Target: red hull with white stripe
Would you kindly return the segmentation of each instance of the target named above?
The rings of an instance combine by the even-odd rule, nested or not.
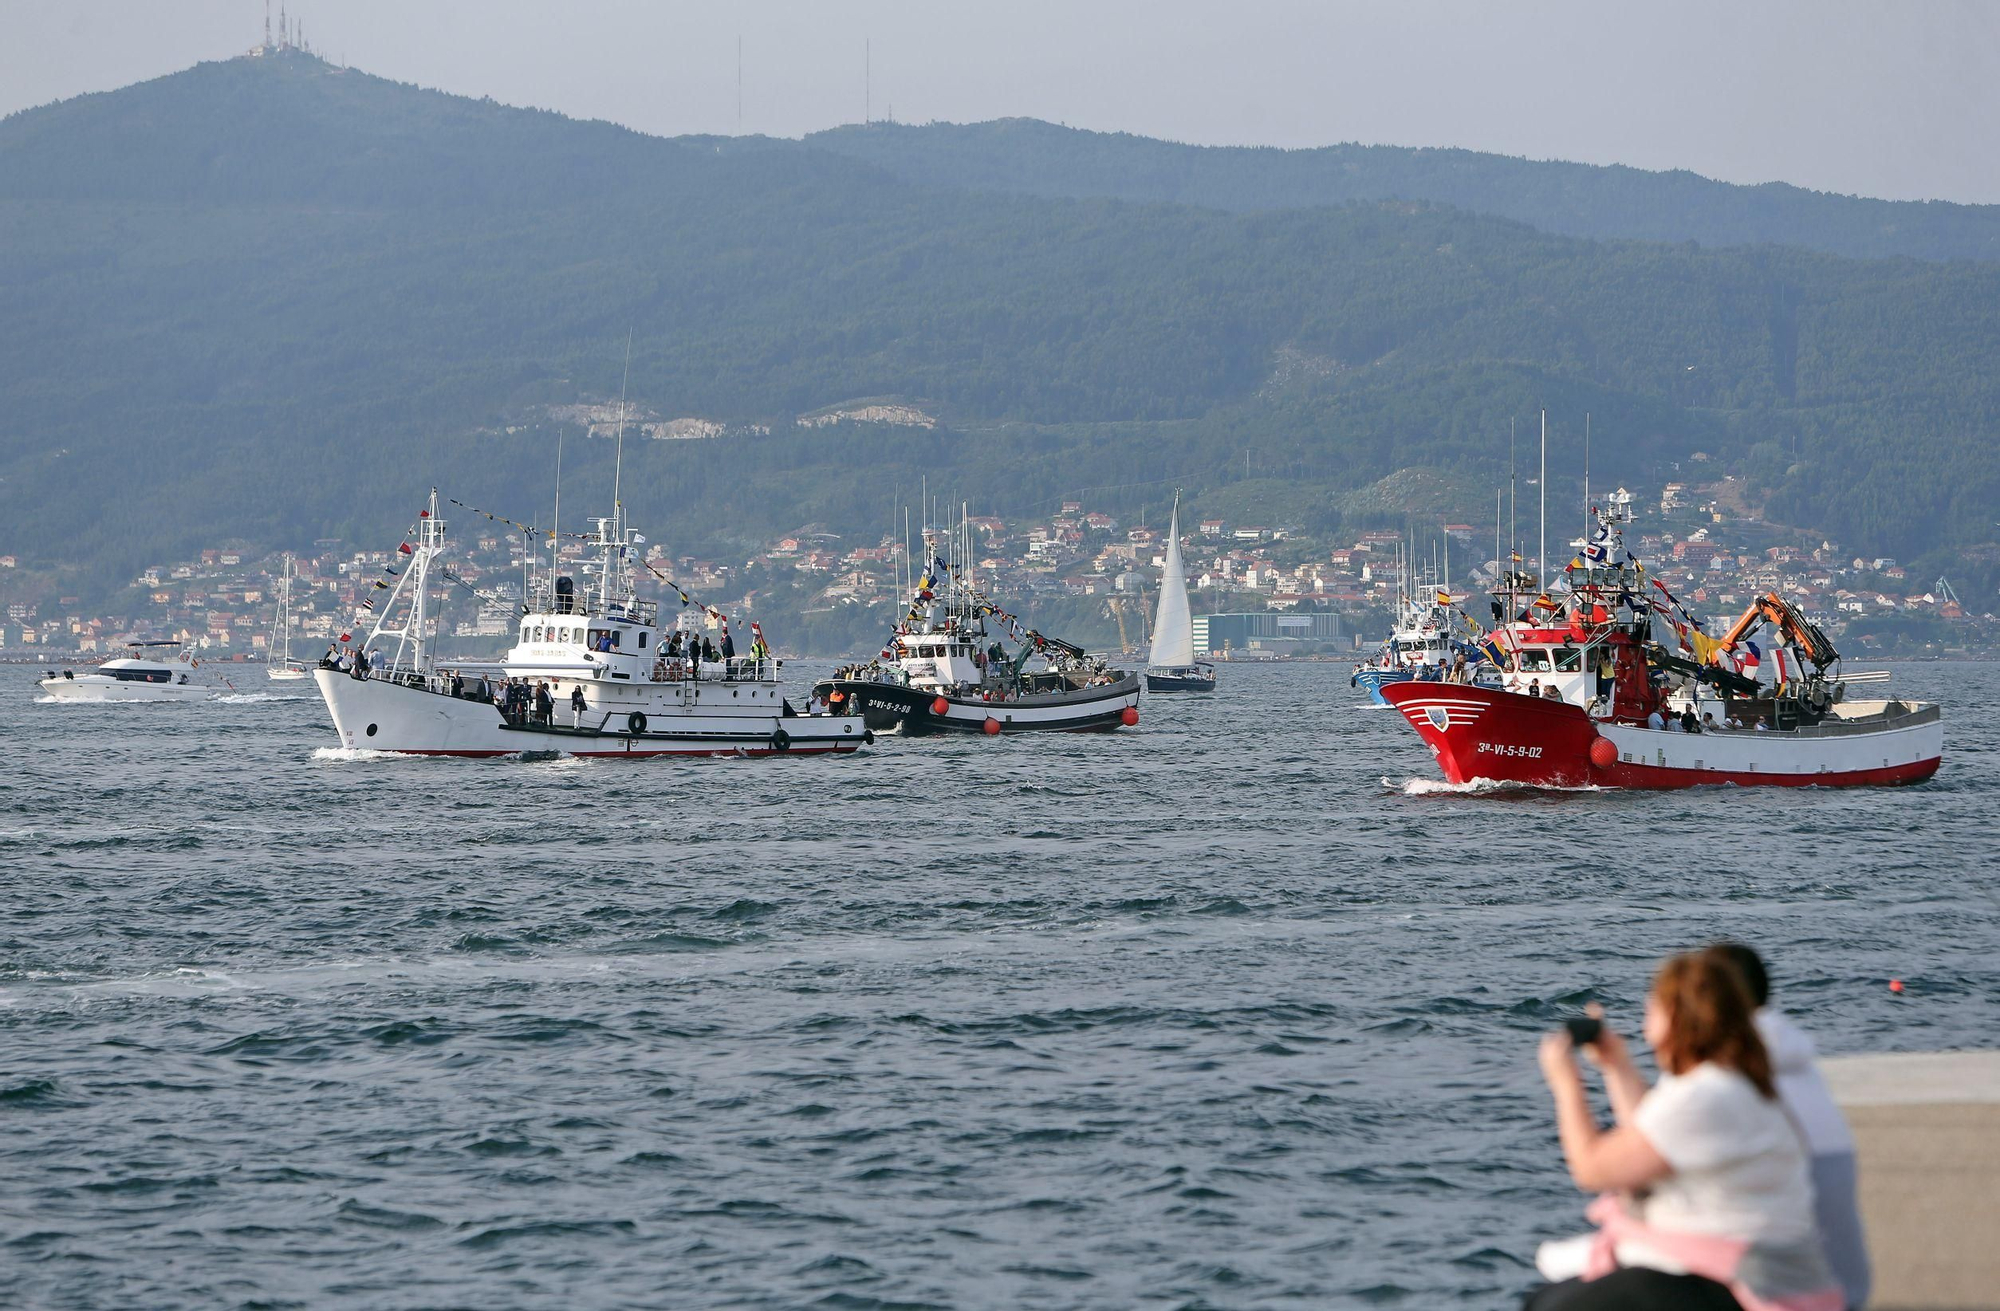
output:
[[[1413,682],[1387,685],[1380,690],[1432,750],[1449,782],[1498,781],[1538,786],[1672,789],[1725,783],[1748,786],[1855,786],[1908,784],[1928,779],[1939,769],[1943,733],[1937,708],[1892,702],[1847,702],[1818,726],[1790,731],[1741,731],[1687,734],[1592,718],[1577,705],[1473,685]]]

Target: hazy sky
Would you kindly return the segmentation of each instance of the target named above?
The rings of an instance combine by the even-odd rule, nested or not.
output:
[[[872,47],[872,111],[907,121],[1024,116],[1194,142],[1308,146],[1342,141],[1457,146],[1535,157],[1688,169],[1740,183],[1773,180],[1874,196],[2000,202],[2000,3],[1696,0],[1470,3],[1280,3],[1129,0],[712,4],[555,0],[286,0],[316,44],[345,63],[398,80],[616,121],[656,134],[738,131],[737,47],[743,45],[742,131],[791,136],[864,116],[864,43]],[[262,0],[0,0],[0,113],[147,78],[246,49],[262,34]]]

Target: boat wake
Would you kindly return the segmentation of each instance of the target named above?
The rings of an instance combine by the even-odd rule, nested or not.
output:
[[[340,763],[392,760],[400,758],[398,753],[364,748],[323,747],[314,749],[311,757],[316,761]]]
[[[1551,793],[1594,793],[1608,790],[1596,785],[1560,786],[1500,780],[1480,779],[1458,784],[1431,778],[1411,778],[1399,782],[1384,775],[1380,781],[1383,790],[1413,797],[1440,795],[1470,796]]]
[[[233,692],[219,695],[213,699],[218,703],[231,704],[245,704],[313,700],[314,696],[302,693],[246,692]]]

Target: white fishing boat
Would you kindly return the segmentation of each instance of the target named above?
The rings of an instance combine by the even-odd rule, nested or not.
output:
[[[1212,665],[1195,660],[1192,620],[1180,543],[1178,516],[1181,494],[1176,490],[1152,640],[1145,677],[1148,692],[1210,692],[1216,688],[1216,675]]]
[[[298,681],[307,678],[307,672],[302,663],[293,659],[290,652],[292,624],[290,611],[291,587],[293,576],[293,558],[288,552],[284,558],[283,572],[280,579],[277,608],[272,633],[267,651],[267,677],[273,681]]]
[[[131,655],[77,671],[73,669],[52,670],[37,684],[43,693],[57,700],[79,702],[171,702],[208,700],[231,689],[225,680],[191,654],[179,640],[136,640],[125,644]]]
[[[398,549],[409,561],[388,585],[373,629],[350,660],[325,660],[313,673],[343,746],[407,754],[488,757],[528,753],[620,758],[853,753],[873,737],[859,720],[801,714],[784,696],[779,665],[759,640],[751,657],[734,658],[725,626],[721,654],[706,659],[711,640],[701,631],[716,612],[684,603],[678,623],[662,625],[658,602],[640,597],[631,565],[644,538],[627,528],[620,505],[586,538],[595,557],[582,565],[582,584],[561,569],[559,554],[528,588],[515,645],[496,662],[435,658],[429,585],[445,547],[445,529],[434,490],[413,542]]]

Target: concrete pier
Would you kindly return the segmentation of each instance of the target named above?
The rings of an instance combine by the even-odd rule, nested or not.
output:
[[[1876,1275],[1871,1311],[1993,1311],[2000,1308],[2000,1050],[1872,1055],[1825,1059],[1821,1066],[1856,1135],[1861,1207]]]

